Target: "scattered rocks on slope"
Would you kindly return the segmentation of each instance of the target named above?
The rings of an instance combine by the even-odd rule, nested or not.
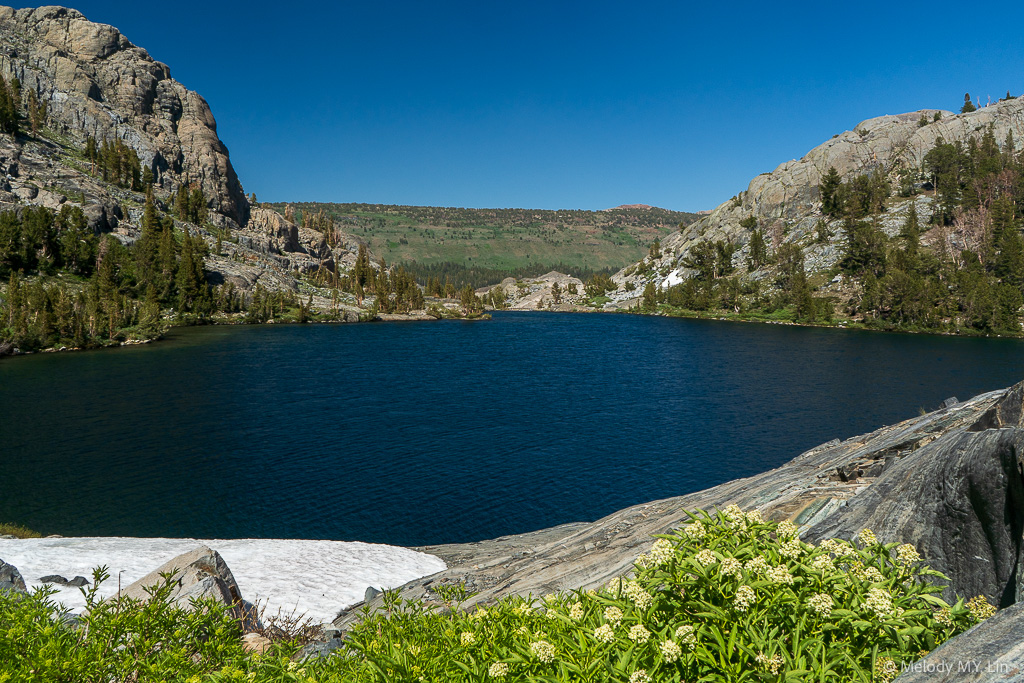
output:
[[[554,271],[552,271],[535,278],[506,278],[497,285],[478,290],[477,294],[484,295],[499,287],[504,291],[508,308],[512,310],[557,310],[570,311],[585,303],[586,299],[583,282],[579,278]],[[554,301],[553,288],[557,283],[559,290],[559,302]]]

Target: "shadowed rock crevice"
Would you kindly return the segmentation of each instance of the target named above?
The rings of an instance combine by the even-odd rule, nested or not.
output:
[[[944,597],[984,595],[1003,608],[1017,601],[1016,581],[1024,522],[1024,491],[1019,472],[1019,454],[1024,452],[1024,429],[1006,428],[975,432],[959,431],[945,435],[893,464],[866,491],[849,502],[843,510],[814,525],[805,535],[805,540],[816,543],[828,537],[851,538],[862,529],[871,528],[882,542],[913,542],[931,566],[951,578]]]

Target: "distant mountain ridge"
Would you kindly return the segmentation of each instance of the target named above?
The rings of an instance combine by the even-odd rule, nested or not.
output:
[[[443,280],[446,273],[475,287],[493,284],[509,276],[537,276],[551,270],[566,270],[584,276],[597,271],[613,272],[647,252],[650,245],[698,219],[696,214],[633,204],[599,211],[568,209],[555,210],[520,208],[468,208],[366,204],[360,203],[276,202],[269,206],[301,223],[323,215],[347,232],[366,242],[372,250],[390,263],[403,264],[419,276],[439,274]]]

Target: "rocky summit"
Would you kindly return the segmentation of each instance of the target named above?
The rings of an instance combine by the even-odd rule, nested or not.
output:
[[[210,203],[211,214],[217,222],[229,221],[235,227],[247,224],[250,208],[224,145],[218,137],[215,120],[205,99],[173,79],[168,66],[152,59],[146,50],[136,46],[112,26],[90,22],[79,11],[53,6],[18,10],[0,6],[0,71],[8,81],[18,78],[24,91],[32,91],[46,104],[50,129],[75,139],[122,140],[136,151],[143,165],[152,169],[156,185],[171,192],[181,183],[199,183]]]
[[[25,129],[14,135],[0,135],[0,210],[21,214],[26,207],[43,207],[57,213],[66,208],[82,209],[91,233],[101,236],[110,234],[128,248],[142,238],[146,184],[151,183],[156,210],[174,217],[174,232],[186,231],[205,242],[203,267],[210,286],[229,286],[248,302],[256,289],[298,297],[300,288],[310,311],[330,311],[334,320],[357,320],[366,310],[354,296],[313,285],[312,275],[343,274],[354,266],[360,241],[330,225],[314,230],[249,201],[232,165],[226,145],[218,138],[216,121],[205,99],[172,78],[169,66],[157,61],[112,26],[91,22],[75,9],[51,6],[30,9],[0,8],[0,75],[14,90],[18,108],[27,109],[39,102],[44,122],[28,131],[31,112],[21,114]],[[202,199],[195,216],[182,215],[181,193]],[[104,166],[124,167],[134,163],[134,181],[112,175]],[[115,163],[105,163],[104,148],[120,155]],[[377,259],[370,258],[370,268],[378,269]]]
[[[721,240],[736,247],[729,257],[732,267],[752,280],[766,280],[771,274],[770,269],[749,264],[751,238],[756,228],[764,234],[770,252],[784,243],[800,247],[808,274],[826,272],[836,267],[844,254],[847,236],[843,220],[824,211],[819,186],[831,167],[846,183],[860,175],[875,174],[885,178],[893,188],[911,182],[909,194],[892,191],[881,214],[874,217],[880,229],[890,238],[898,235],[912,203],[923,226],[929,222],[938,204],[934,189],[924,177],[925,156],[940,143],[958,143],[966,147],[989,131],[1001,146],[1007,139],[1014,141],[1013,155],[1024,147],[1024,98],[1011,98],[965,113],[928,109],[868,119],[820,144],[800,159],[787,161],[772,171],[755,176],[743,191],[660,242],[661,249],[636,264],[622,269],[612,277],[619,289],[611,294],[610,307],[618,307],[622,302],[636,301],[647,282],[666,289],[696,275],[692,259],[696,246]],[[825,235],[817,234],[819,221],[824,221]]]

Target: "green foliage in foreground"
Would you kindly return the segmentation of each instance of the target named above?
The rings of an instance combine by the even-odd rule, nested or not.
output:
[[[862,532],[857,543],[829,540],[816,547],[799,541],[794,524],[764,522],[759,515],[731,507],[714,515],[698,511],[689,525],[656,541],[651,553],[638,559],[632,579],[616,580],[601,590],[551,595],[539,606],[529,599],[510,598],[466,614],[458,605],[467,596],[456,586],[436,589],[440,603],[405,602],[389,592],[385,610],[368,616],[348,634],[347,647],[331,658],[291,662],[296,646],[281,644],[262,656],[241,651],[239,631],[223,609],[207,604],[190,613],[167,606],[167,587],[155,589],[150,604],[126,601],[95,604],[83,630],[64,626],[43,590],[25,599],[0,594],[0,681],[186,681],[411,682],[608,681],[631,683],[705,681],[891,681],[902,663],[913,661],[995,611],[982,597],[950,606],[936,595],[942,589],[928,581],[942,576],[924,566],[912,545],[879,544],[870,530]]]

